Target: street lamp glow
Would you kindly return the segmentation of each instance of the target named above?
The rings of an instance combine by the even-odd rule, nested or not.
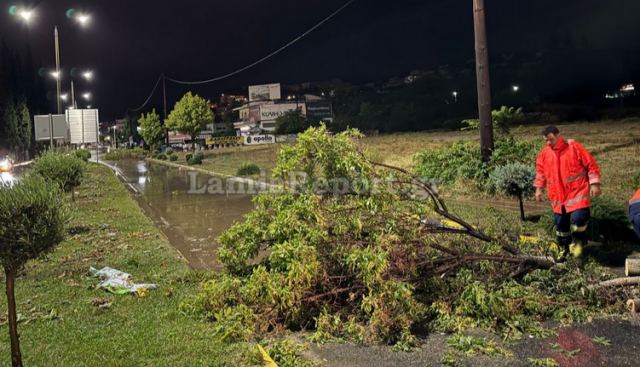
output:
[[[88,93],[83,93],[82,96],[85,100],[89,100],[91,97],[91,93],[87,92]]]
[[[91,17],[89,15],[85,14],[79,14],[75,16],[76,21],[82,26],[83,26],[87,25],[90,21]]]
[[[513,92],[518,92],[520,88],[518,85],[513,85],[512,88]]]
[[[18,13],[18,14],[25,22],[29,23],[32,18],[33,18],[34,12],[30,10],[20,10]]]
[[[94,75],[93,72],[94,71],[86,71],[82,73],[82,76],[87,80],[92,80]]]
[[[50,74],[53,78],[58,79],[59,79],[61,74],[59,73],[61,72],[56,71],[52,71]]]
[[[64,94],[63,94],[60,96],[62,100],[66,102],[68,98],[68,94],[66,93]]]
[[[455,91],[451,94],[455,97],[457,97],[458,96],[458,92],[456,91]]]

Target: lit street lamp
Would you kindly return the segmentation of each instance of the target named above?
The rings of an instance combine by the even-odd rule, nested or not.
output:
[[[61,97],[62,101],[65,101],[66,102],[68,98],[68,94],[66,93],[62,94]]]
[[[457,91],[453,91],[452,96],[453,94],[454,100],[457,104],[458,91],[457,93]]]
[[[83,93],[82,96],[85,100],[90,100],[91,98],[91,93],[89,92],[85,92],[87,93]]]
[[[513,85],[512,88],[513,92],[518,92],[520,88],[518,85]]]

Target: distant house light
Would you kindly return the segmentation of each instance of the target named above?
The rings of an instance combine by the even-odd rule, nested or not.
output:
[[[623,85],[620,90],[621,92],[626,93],[634,92],[635,91],[635,87],[634,84],[625,84],[627,85]]]

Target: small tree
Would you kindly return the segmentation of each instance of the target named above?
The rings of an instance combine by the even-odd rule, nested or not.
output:
[[[56,245],[63,240],[65,223],[68,217],[64,198],[59,188],[40,177],[31,175],[19,181],[13,186],[0,186],[0,262],[5,272],[6,292],[8,308],[8,319],[11,348],[12,367],[22,366],[22,362],[17,329],[17,315],[15,297],[15,281],[16,275],[23,267],[28,260],[37,258],[53,250]]]
[[[213,122],[213,113],[209,105],[209,101],[188,91],[176,104],[166,120],[166,127],[191,136],[193,146],[195,147],[195,139],[206,126],[208,124]]]
[[[17,139],[18,141],[18,145],[17,149],[20,150],[25,159],[28,159],[27,152],[31,146],[32,130],[31,115],[26,102],[23,98],[17,107],[17,124],[18,135]]]
[[[533,192],[533,184],[535,177],[535,172],[534,168],[521,163],[510,163],[503,166],[497,167],[490,175],[490,182],[497,191],[510,196],[518,198],[520,207],[521,220],[525,221],[525,216],[523,200],[525,197]]]
[[[161,123],[159,115],[156,112],[155,107],[150,113],[144,114],[139,118],[138,122],[141,128],[140,133],[144,140],[151,148],[153,150],[158,147],[159,144],[161,144],[165,136],[165,130]]]
[[[58,185],[64,192],[72,192],[74,198],[73,189],[80,185],[83,176],[86,169],[86,163],[75,155],[67,155],[59,153],[47,152],[35,160],[32,169],[33,173],[41,176],[47,180],[51,181]]]
[[[286,112],[280,116],[276,119],[276,130],[275,130],[277,134],[294,134],[302,132],[309,127],[305,118],[302,114],[300,110],[292,110]]]

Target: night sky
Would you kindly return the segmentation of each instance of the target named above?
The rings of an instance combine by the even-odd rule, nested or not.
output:
[[[297,0],[179,1],[115,0],[57,1],[1,1],[3,12],[0,16],[0,35],[15,49],[24,50],[28,41],[37,63],[54,68],[53,25],[58,24],[61,36],[61,58],[63,70],[68,71],[72,67],[94,69],[97,76],[91,86],[79,82],[78,93],[90,89],[94,96],[93,104],[100,108],[102,120],[121,118],[127,109],[138,107],[146,98],[160,73],[182,80],[200,80],[231,72],[264,56],[302,33],[344,4],[347,0]],[[427,69],[446,64],[462,64],[474,57],[472,7],[472,0],[356,0],[353,4],[320,28],[282,53],[254,68],[226,80],[209,85],[192,87],[193,91],[215,101],[220,93],[244,91],[247,85],[271,82],[294,83],[340,78],[346,81],[361,82],[403,75],[414,69]],[[563,38],[571,38],[572,46],[593,56],[589,63],[589,71],[575,77],[599,80],[610,78],[614,83],[639,79],[640,69],[640,0],[486,0],[491,55],[544,52]],[[7,13],[11,5],[28,6],[37,12],[33,21],[28,27]],[[92,24],[84,30],[65,17],[65,11],[71,8],[92,14]],[[167,83],[170,107],[187,88]],[[160,106],[162,93],[157,93],[149,106]],[[585,61],[578,58],[574,62],[578,70]],[[51,80],[48,85],[53,92],[55,85]]]

